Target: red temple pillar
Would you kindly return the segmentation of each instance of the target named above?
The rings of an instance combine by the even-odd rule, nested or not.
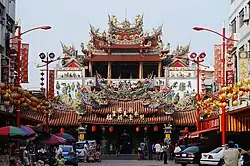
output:
[[[158,77],[161,77],[162,64],[162,62],[159,62],[158,65]]]
[[[144,63],[140,62],[139,67],[139,79],[143,79],[143,64]]]

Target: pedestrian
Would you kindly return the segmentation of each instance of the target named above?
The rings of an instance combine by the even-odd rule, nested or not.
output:
[[[145,145],[144,141],[141,141],[140,145],[141,151],[141,159],[144,160],[145,152]]]
[[[161,146],[159,142],[154,145],[156,146],[154,146],[157,158],[157,160],[161,161],[160,160],[160,155],[162,147]]]
[[[27,147],[26,147],[23,152],[23,160],[24,166],[30,166],[30,155],[28,149],[27,151]]]
[[[169,156],[170,154],[169,158],[170,162],[172,160],[173,162],[174,158],[174,152],[175,148],[172,142],[169,146]]]
[[[161,143],[160,156],[160,160],[164,159],[163,158],[163,148],[164,144],[162,143]]]
[[[149,160],[152,160],[153,158],[153,150],[152,143],[150,141],[148,144],[148,150]]]
[[[239,148],[241,155],[243,155],[243,165],[246,166],[250,166],[250,150],[246,150]]]
[[[178,143],[175,145],[174,154],[181,152],[181,149]]]
[[[140,160],[141,160],[141,156],[142,154],[140,146],[137,150],[137,159]]]
[[[57,159],[60,153],[61,155],[63,151],[59,146],[60,145],[56,145],[55,154],[55,159]]]
[[[225,149],[223,153],[222,158],[223,159],[225,164],[223,165],[228,166],[238,166],[238,162],[240,157],[241,157],[240,153],[238,149],[234,148],[234,142],[230,141],[228,143],[228,149]]]
[[[163,144],[162,148],[163,152],[163,156],[164,164],[168,164],[167,159],[167,153],[168,149],[166,144]]]
[[[59,154],[57,160],[56,165],[59,166],[65,166],[65,162],[62,156],[62,154]]]

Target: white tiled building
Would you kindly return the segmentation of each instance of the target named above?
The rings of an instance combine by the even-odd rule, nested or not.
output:
[[[248,52],[248,54],[249,54],[250,48],[250,0],[228,0],[230,1],[229,20],[230,29],[232,34],[234,34],[234,38],[240,41],[234,45],[237,47],[235,51],[233,53],[235,60],[235,70],[237,71],[236,80],[234,81],[239,81],[239,68],[236,68],[240,66],[239,63],[239,52],[244,51]],[[248,72],[249,70],[250,66],[249,68],[248,66]],[[248,55],[248,60],[249,58],[249,56]],[[250,64],[249,61],[248,64]]]

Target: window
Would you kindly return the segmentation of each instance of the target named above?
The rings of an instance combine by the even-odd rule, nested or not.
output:
[[[236,18],[234,18],[234,19],[231,23],[231,25],[232,33],[236,33]]]
[[[186,153],[195,153],[199,151],[199,147],[195,146],[190,146],[192,147],[189,147],[182,152]]]
[[[244,23],[244,7],[239,13],[239,27],[242,27]]]
[[[224,148],[221,147],[219,147],[215,149],[208,153],[218,153]]]

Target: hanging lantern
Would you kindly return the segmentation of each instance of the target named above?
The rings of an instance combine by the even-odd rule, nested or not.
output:
[[[64,133],[65,129],[64,131],[64,128],[60,128],[60,133]]]
[[[102,131],[105,132],[105,127],[102,127]]]
[[[158,130],[158,126],[156,124],[154,127],[154,131],[157,132]]]
[[[140,127],[138,125],[136,128],[136,132],[140,132]]]
[[[147,131],[148,130],[147,127],[144,127],[144,131]]]
[[[189,128],[187,127],[186,126],[184,130],[186,134],[187,133],[189,132]]]
[[[95,132],[96,130],[96,126],[94,124],[92,127],[92,132]]]
[[[114,130],[115,129],[111,126],[110,128],[109,126],[109,131],[112,133]]]

